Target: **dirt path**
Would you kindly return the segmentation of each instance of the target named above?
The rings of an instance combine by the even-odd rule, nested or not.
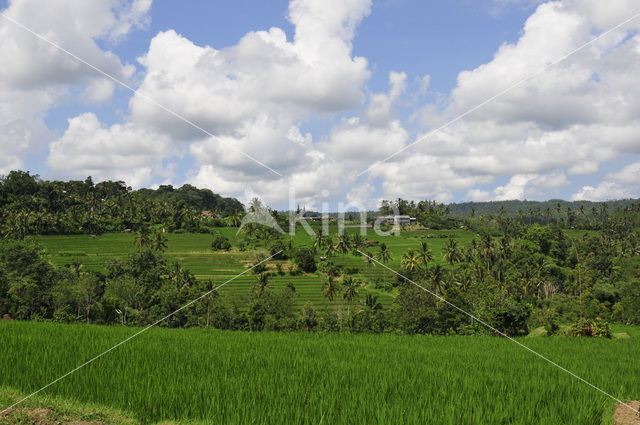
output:
[[[632,401],[627,404],[632,407],[636,410],[635,412],[630,409],[626,406],[622,404],[619,404],[616,409],[614,416],[614,425],[640,425],[640,417],[638,414],[640,407],[640,402],[636,401]]]

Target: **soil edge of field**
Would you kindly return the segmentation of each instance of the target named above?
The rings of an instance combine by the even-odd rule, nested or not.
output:
[[[618,404],[613,415],[613,425],[640,425],[640,417],[638,413],[640,412],[640,402],[636,401],[630,401],[626,405],[622,404]],[[635,412],[628,408],[630,405],[635,411]]]
[[[85,404],[64,398],[38,395],[9,410],[0,416],[0,425],[56,425],[60,424],[79,425],[141,425],[141,422],[118,410],[93,404]],[[0,410],[4,409],[25,396],[12,389],[6,388],[0,388]],[[168,422],[164,421],[157,425],[184,425],[186,422]]]

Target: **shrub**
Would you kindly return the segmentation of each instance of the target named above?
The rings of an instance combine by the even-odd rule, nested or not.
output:
[[[279,240],[277,240],[271,245],[270,250],[270,255],[272,255],[274,259],[286,259],[288,258],[287,253],[287,248],[283,241]]]
[[[527,321],[531,313],[530,307],[511,301],[500,307],[491,309],[491,325],[508,336],[520,336],[527,335],[529,332]]]
[[[596,318],[595,320],[587,319],[582,319],[572,325],[570,329],[567,332],[567,336],[599,337],[610,338],[612,337],[611,331],[608,323],[600,318]]]
[[[556,335],[560,329],[558,324],[553,319],[547,320],[544,325],[544,327],[546,331],[548,336]]]
[[[211,246],[214,251],[221,251],[219,250],[229,251],[231,248],[231,244],[228,238],[225,237],[220,235],[216,235],[214,238]]]
[[[317,267],[315,257],[313,250],[306,248],[302,248],[295,250],[293,257],[294,262],[298,269],[308,273],[312,273],[316,271]]]

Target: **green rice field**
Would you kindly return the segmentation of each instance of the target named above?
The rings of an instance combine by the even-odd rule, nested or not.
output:
[[[211,250],[212,235],[204,234],[167,234],[168,240],[166,254],[169,259],[178,261],[199,279],[209,279],[219,284],[224,282],[244,271],[254,260],[256,250],[265,248],[258,246],[252,251],[241,252],[236,250],[215,252]],[[121,233],[113,233],[93,237],[86,235],[41,236],[35,239],[43,246],[50,261],[58,266],[68,265],[77,260],[81,261],[85,270],[93,270],[105,272],[105,265],[108,260],[117,257],[123,257],[135,249],[133,234]],[[379,236],[369,229],[366,239],[375,242],[388,244],[392,257],[389,266],[398,270],[402,254],[410,248],[418,248],[422,240],[427,242],[437,261],[442,261],[442,250],[449,237],[455,237],[461,247],[467,245],[476,234],[463,230],[433,231],[403,231],[400,236]],[[298,309],[308,303],[318,310],[325,310],[329,305],[322,295],[322,286],[327,279],[321,272],[312,274],[273,276],[271,280],[274,290],[292,282],[296,288]],[[335,256],[332,261],[350,268],[358,268],[358,273],[363,280],[371,280],[376,277],[390,281],[395,278],[379,266],[370,266],[361,258],[348,254]],[[252,274],[247,273],[222,288],[221,292],[230,292],[242,295],[248,293],[256,279]],[[369,293],[378,296],[378,301],[385,307],[390,306],[395,293],[376,289],[370,284],[360,292],[362,297]],[[295,247],[312,246],[313,239],[301,229],[293,237]],[[236,239],[237,228],[223,228],[218,231],[232,240]],[[271,272],[276,272],[276,263],[280,262],[287,271],[287,261],[269,261],[268,266]],[[331,304],[331,308],[348,308],[342,299],[336,299]],[[331,226],[330,233],[334,236],[337,232],[337,226]],[[348,228],[346,233],[357,233],[359,229]],[[375,246],[369,249],[374,255],[379,249]]]
[[[457,337],[291,333],[257,333],[191,329],[174,330],[153,328],[43,391],[44,395],[59,397],[80,404],[97,404],[122,411],[144,423],[170,422],[219,424],[475,424],[601,424],[611,414],[615,402],[507,340],[493,337]],[[0,327],[0,389],[28,394],[136,332],[133,328],[18,322],[1,322]],[[606,391],[623,400],[640,398],[640,331],[635,328],[623,328],[632,338],[607,340],[560,337],[523,338],[519,341],[566,367]]]

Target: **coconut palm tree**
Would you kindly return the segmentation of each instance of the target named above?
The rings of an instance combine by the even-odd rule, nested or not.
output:
[[[322,295],[330,301],[331,301],[339,294],[340,288],[338,284],[333,277],[329,277],[323,286],[323,290]]]
[[[358,234],[353,234],[351,242],[351,246],[356,250],[360,250],[364,245],[365,244],[365,240],[363,236]]]
[[[134,242],[135,244],[138,248],[142,248],[149,245],[151,242],[151,235],[150,230],[146,227],[141,227],[136,233]]]
[[[231,227],[238,227],[241,225],[242,221],[242,214],[238,212],[237,212],[230,216],[229,217],[229,223]]]
[[[337,252],[338,252],[344,255],[345,254],[349,252],[350,248],[350,243],[348,235],[342,235],[339,236],[335,247]]]
[[[375,313],[383,308],[382,304],[378,302],[378,297],[370,294],[369,293],[366,297],[365,301],[365,305]]]
[[[506,259],[510,258],[512,251],[512,245],[510,237],[507,234],[500,239],[499,248],[499,254],[502,259]]]
[[[327,242],[327,237],[321,233],[320,233],[315,237],[313,247],[320,250],[325,248],[325,246]]]
[[[266,273],[260,273],[257,277],[257,293],[258,297],[260,297],[268,287],[270,283],[269,280],[269,275]]]
[[[480,243],[482,252],[485,257],[486,261],[487,268],[487,272],[489,272],[491,268],[493,262],[493,258],[495,250],[492,239],[491,235],[487,233],[482,236]]]
[[[392,258],[391,254],[386,244],[382,243],[380,246],[380,248],[379,252],[377,256],[377,259],[384,264],[388,263]]]
[[[449,239],[444,251],[443,258],[451,267],[451,275],[453,281],[454,275],[454,265],[462,261],[462,256],[457,243],[454,239]]]
[[[368,271],[371,272],[371,268],[374,263],[374,261],[372,253],[365,251],[364,254],[364,261],[366,261],[368,266]]]
[[[343,294],[343,298],[348,301],[348,316],[350,313],[350,307],[353,302],[359,295],[358,289],[361,284],[359,281],[355,280],[351,277],[344,278],[343,284],[344,290]]]
[[[434,290],[437,295],[440,295],[444,294],[446,287],[444,276],[445,270],[437,263],[430,271],[430,276]]]
[[[405,269],[411,272],[419,268],[420,258],[417,251],[413,249],[409,249],[408,251],[404,253],[402,257],[401,262]]]
[[[333,240],[329,239],[326,244],[326,249],[325,254],[327,257],[331,257],[335,254],[336,250],[336,245]]]
[[[422,241],[424,242],[421,242],[421,246],[418,252],[418,255],[425,268],[427,267],[429,262],[433,261],[434,259],[433,253],[431,251],[428,247],[427,242]]]
[[[391,254],[387,246],[384,243],[380,245],[380,249],[377,256],[377,259],[385,265],[389,262],[392,258]],[[383,269],[383,278],[387,277],[386,276],[386,273]]]
[[[164,234],[160,232],[156,232],[154,235],[152,242],[152,246],[155,251],[159,252],[163,252],[167,247],[167,243],[168,239],[167,238]]]

